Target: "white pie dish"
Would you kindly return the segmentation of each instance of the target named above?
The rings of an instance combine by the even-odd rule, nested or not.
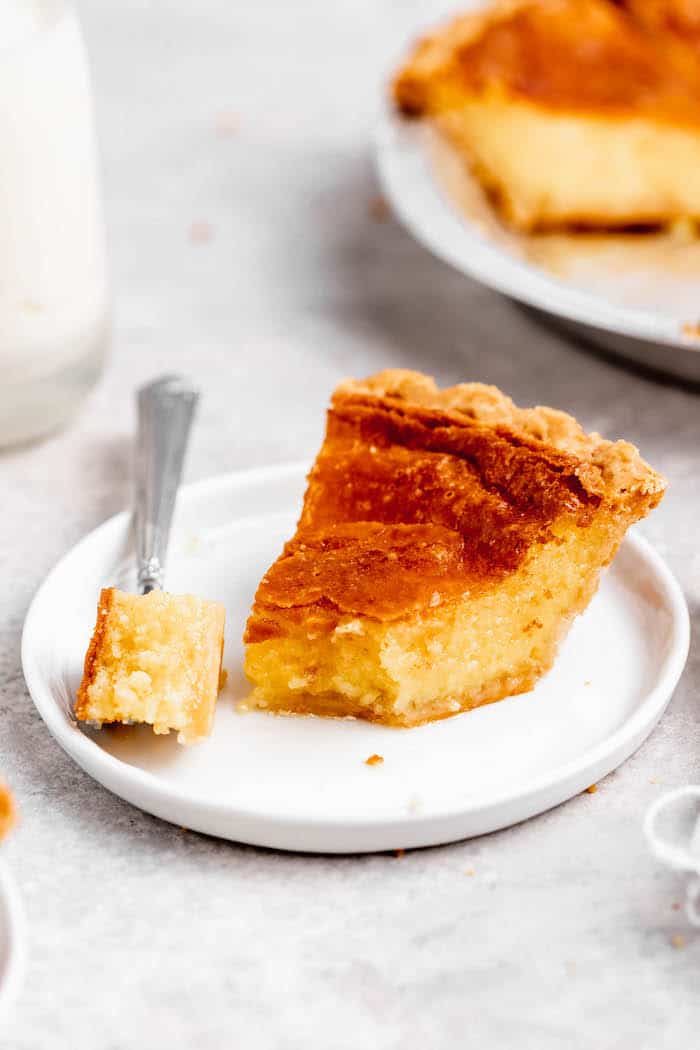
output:
[[[178,825],[238,841],[277,848],[321,852],[354,852],[425,846],[492,831],[539,813],[577,794],[625,760],[654,727],[669,700],[684,665],[688,647],[688,613],[681,590],[663,561],[639,535],[628,536],[587,612],[575,624],[552,671],[530,693],[417,729],[399,730],[360,722],[238,712],[234,703],[245,698],[248,689],[242,670],[242,631],[257,582],[292,533],[304,487],[306,465],[295,464],[223,476],[186,487],[179,496],[166,576],[169,588],[223,601],[227,608],[226,665],[230,679],[219,701],[213,735],[190,749],[178,746],[174,737],[156,737],[144,726],[89,730],[74,723],[72,704],[101,586],[132,584],[129,515],[117,515],[84,538],[50,573],[31,604],[24,628],[22,659],[27,684],[38,711],[63,749],[99,782],[129,802]],[[375,752],[385,757],[383,765],[368,768],[364,760]]]
[[[395,213],[410,233],[436,256],[464,274],[536,310],[589,342],[654,369],[696,382],[700,381],[700,310],[696,293],[700,276],[700,239],[658,234],[594,237],[579,234],[527,237],[506,229],[460,158],[426,122],[403,119],[385,103],[375,133],[375,155],[382,185]]]

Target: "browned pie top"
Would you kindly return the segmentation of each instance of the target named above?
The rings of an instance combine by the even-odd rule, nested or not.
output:
[[[684,8],[695,0],[624,0],[620,8],[608,0],[502,0],[483,12],[461,17],[420,42],[394,82],[394,96],[404,113],[415,116],[457,107],[469,96],[486,93],[529,100],[552,109],[612,114],[632,112],[694,124],[700,123],[700,55],[691,43],[700,26]],[[672,24],[676,32],[666,32]]]
[[[389,620],[440,603],[451,595],[477,591],[517,569],[533,546],[551,539],[554,522],[565,518],[585,527],[599,511],[624,517],[628,523],[646,514],[662,498],[664,482],[627,442],[608,442],[596,434],[587,435],[570,415],[547,408],[520,409],[494,387],[468,383],[440,391],[432,379],[415,372],[387,371],[363,381],[342,383],[333,395],[324,443],[312,469],[297,532],[259,586],[245,641],[252,642],[284,633],[284,625],[299,622],[318,627],[351,613]]]
[[[684,40],[696,49],[700,50],[700,0],[614,0],[622,7],[629,11],[636,20],[653,30],[671,33]]]

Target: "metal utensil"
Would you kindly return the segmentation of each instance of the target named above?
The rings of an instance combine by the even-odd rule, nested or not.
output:
[[[140,388],[137,393],[137,407],[138,423],[135,470],[135,521],[138,593],[145,594],[163,587],[165,562],[176,495],[179,485],[193,417],[199,398],[199,393],[184,376],[166,375]]]

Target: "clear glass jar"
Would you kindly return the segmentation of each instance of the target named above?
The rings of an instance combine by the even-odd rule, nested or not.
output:
[[[68,0],[0,0],[0,446],[30,440],[59,427],[68,420],[99,375],[108,340],[109,316],[104,236],[90,80],[85,51],[76,12]]]

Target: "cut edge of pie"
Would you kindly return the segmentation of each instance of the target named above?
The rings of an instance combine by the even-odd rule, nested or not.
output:
[[[700,218],[700,54],[695,39],[684,39],[681,30],[664,32],[654,23],[606,0],[501,0],[477,12],[457,18],[419,40],[392,84],[393,99],[404,116],[430,118],[439,131],[461,154],[506,222],[525,232],[571,227],[607,229],[632,226],[661,226]]]
[[[400,726],[417,725],[530,689],[553,662],[560,639],[596,590],[601,569],[612,560],[628,527],[649,512],[662,498],[665,481],[644,462],[632,444],[585,433],[572,416],[549,408],[520,409],[496,388],[475,383],[439,390],[432,379],[415,372],[391,370],[362,381],[344,381],[333,394],[324,443],[312,469],[296,534],[260,582],[246,629],[246,671],[254,686],[252,705],[277,712],[357,717]]]

